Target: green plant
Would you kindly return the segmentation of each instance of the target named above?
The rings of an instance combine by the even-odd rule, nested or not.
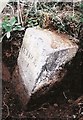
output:
[[[5,30],[6,34],[7,32],[7,38],[11,37],[10,36],[10,33],[12,30],[16,22],[16,18],[14,17],[9,20],[8,17],[5,17],[3,22],[2,23],[2,29]]]
[[[10,38],[10,35],[11,31],[17,30],[21,30],[25,28],[21,27],[22,26],[16,23],[17,22],[16,17],[12,17],[10,20],[6,15],[2,23],[2,30],[4,30],[7,36],[7,38]]]
[[[83,3],[81,3],[80,6],[81,15],[80,16],[80,22],[83,23]]]

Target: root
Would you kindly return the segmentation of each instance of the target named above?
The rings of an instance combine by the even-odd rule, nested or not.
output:
[[[5,120],[7,119],[10,114],[8,105],[3,101],[3,106],[5,106],[7,110],[7,117],[6,115]]]

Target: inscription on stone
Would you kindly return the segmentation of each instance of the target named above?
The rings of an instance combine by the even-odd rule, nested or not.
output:
[[[18,62],[19,72],[23,82],[23,84],[28,92],[29,97],[33,94],[37,92],[39,90],[44,86],[49,85],[49,87],[57,81],[59,81],[63,78],[61,77],[63,76],[59,77],[58,76],[60,69],[64,69],[60,66],[63,66],[74,57],[78,49],[78,46],[74,43],[71,42],[68,38],[68,37],[61,34],[55,33],[57,32],[52,32],[48,30],[43,30],[39,28],[28,28],[25,33],[25,34],[21,48],[20,52],[19,53]]]

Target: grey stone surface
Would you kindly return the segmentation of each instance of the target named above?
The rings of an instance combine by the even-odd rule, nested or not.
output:
[[[59,76],[61,72],[61,70],[63,70],[64,65],[74,57],[78,49],[78,46],[74,43],[68,39],[68,36],[61,34],[55,33],[57,32],[52,32],[48,30],[44,30],[39,28],[28,28],[26,31],[21,48],[21,49],[19,53],[18,62],[19,73],[21,78],[21,84],[25,87],[26,93],[25,91],[26,95],[24,96],[29,96],[25,98],[29,99],[31,95],[36,93],[37,91],[41,90],[45,86],[49,85],[49,86],[44,92],[52,86],[52,85],[57,82],[55,81],[59,81],[63,78],[64,74],[61,74],[61,76]],[[27,101],[29,100],[25,100]],[[18,83],[19,85],[19,82]]]

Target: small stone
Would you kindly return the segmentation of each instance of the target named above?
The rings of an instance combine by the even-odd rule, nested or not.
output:
[[[83,115],[83,112],[81,112],[81,115]]]
[[[55,102],[54,107],[58,107],[58,103],[57,105]]]
[[[73,115],[74,120],[76,117],[76,115]]]

